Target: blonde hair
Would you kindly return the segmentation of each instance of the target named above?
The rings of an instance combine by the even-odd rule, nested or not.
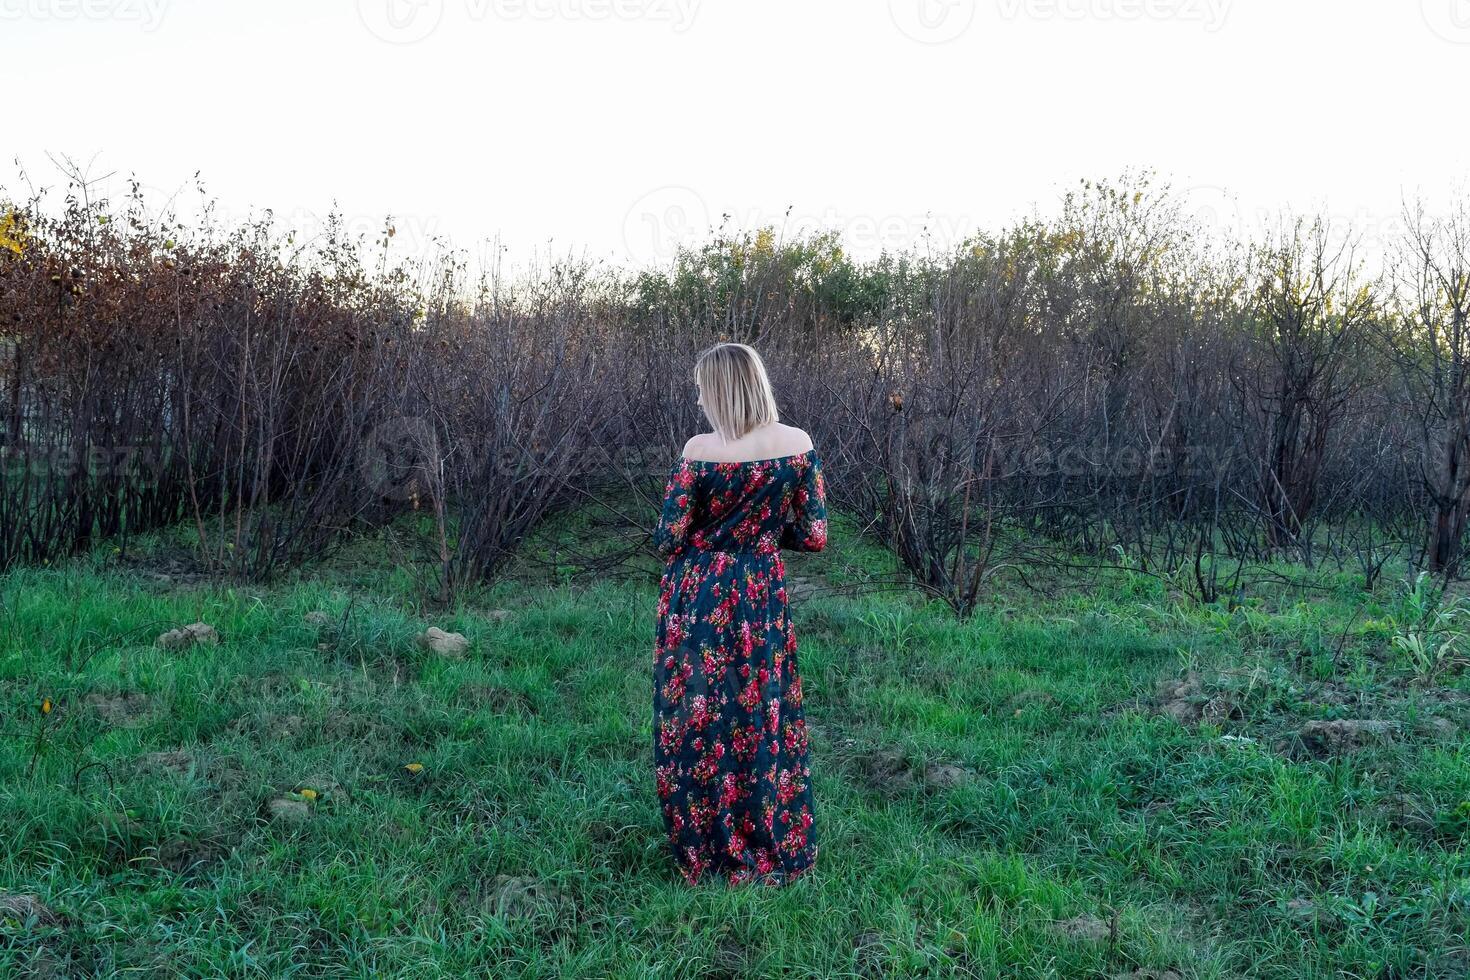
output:
[[[763,362],[756,350],[744,344],[727,342],[717,344],[702,353],[695,364],[694,378],[700,389],[704,409],[716,431],[727,440],[735,440],[756,428],[778,421],[778,412],[772,388]]]

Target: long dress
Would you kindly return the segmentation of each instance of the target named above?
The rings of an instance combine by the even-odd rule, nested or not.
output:
[[[772,459],[732,463],[679,459],[672,468],[654,541],[666,562],[660,585],[655,635],[653,751],[657,794],[676,865],[689,885],[697,884],[707,875],[724,875],[731,886],[751,882],[781,886],[813,867],[818,849],[795,632],[790,617],[781,549],[820,552],[827,536],[823,474],[815,449]]]

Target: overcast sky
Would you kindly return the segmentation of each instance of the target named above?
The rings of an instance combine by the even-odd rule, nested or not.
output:
[[[439,234],[468,249],[498,236],[514,257],[573,252],[620,263],[655,262],[729,213],[732,226],[832,227],[858,252],[956,241],[976,226],[995,228],[1038,208],[1046,213],[1077,180],[1152,166],[1208,220],[1251,228],[1287,207],[1356,222],[1370,239],[1393,232],[1404,195],[1446,201],[1470,176],[1464,101],[1470,76],[1470,0],[287,0],[0,0],[9,92],[1,110],[8,145],[39,184],[57,183],[47,153],[85,160],[119,192],[133,173],[159,198],[180,189],[197,170],[227,215],[265,206],[308,229],[337,202],[354,226],[374,231],[389,212],[410,247]],[[15,167],[5,166],[0,181],[16,197]]]

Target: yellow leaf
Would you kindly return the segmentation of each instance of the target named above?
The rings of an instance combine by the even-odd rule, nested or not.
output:
[[[25,248],[26,240],[20,216],[16,212],[12,211],[0,219],[0,248],[6,249],[17,255],[23,255]]]

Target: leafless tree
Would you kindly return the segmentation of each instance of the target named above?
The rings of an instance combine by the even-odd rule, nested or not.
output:
[[[1446,577],[1459,573],[1470,498],[1470,216],[1463,201],[1445,217],[1430,218],[1421,203],[1407,210],[1408,231],[1393,272],[1402,314],[1386,337],[1402,373],[1407,398],[1403,407],[1417,420],[1422,446],[1419,473],[1429,498],[1429,518],[1424,550],[1425,565]]]
[[[1268,547],[1301,546],[1310,561],[1310,536],[1302,534],[1318,502],[1324,468],[1328,465],[1329,443],[1366,379],[1363,357],[1368,329],[1376,316],[1378,301],[1371,284],[1361,281],[1351,241],[1333,245],[1329,224],[1318,217],[1309,224],[1299,218],[1260,247],[1252,257],[1250,311],[1261,340],[1259,364],[1241,363],[1236,380],[1254,418],[1246,438],[1256,458],[1256,489],[1262,513]]]

